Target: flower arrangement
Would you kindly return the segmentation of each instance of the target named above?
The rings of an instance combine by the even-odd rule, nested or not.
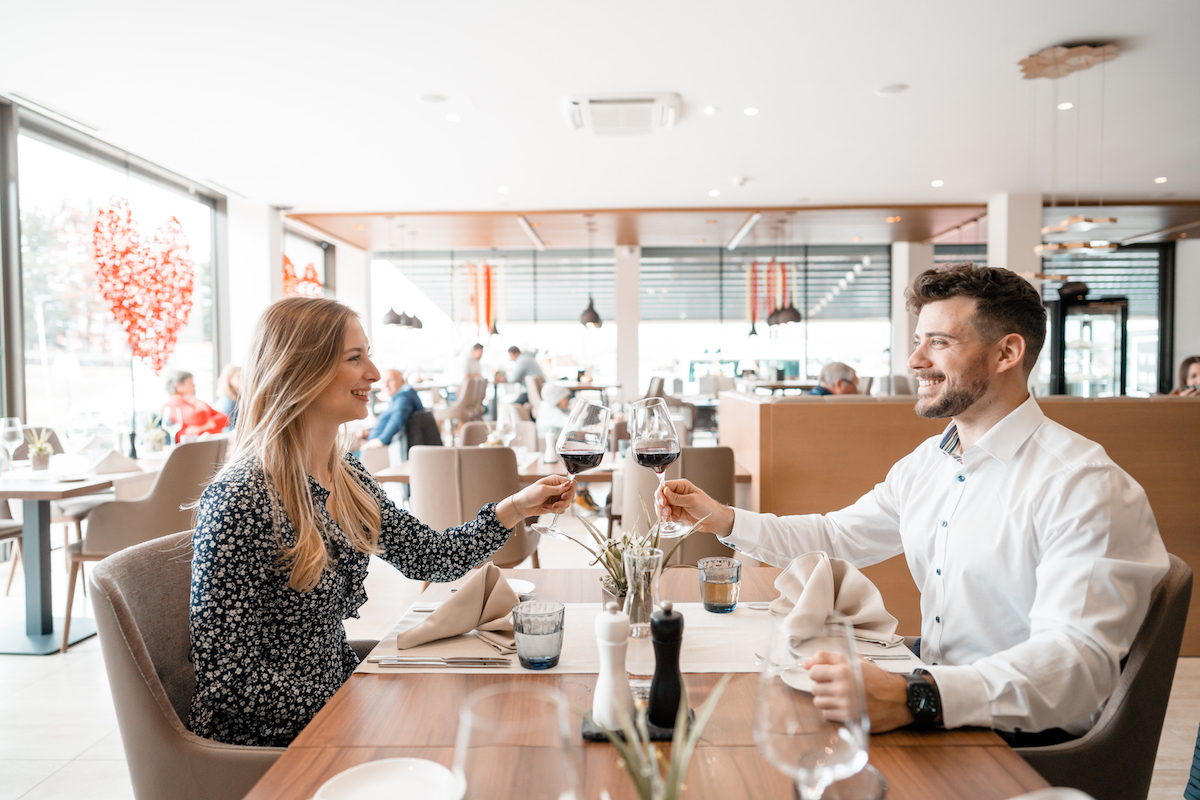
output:
[[[24,433],[27,444],[27,451],[32,469],[37,470],[48,469],[50,457],[53,453],[53,448],[50,441],[51,431],[47,428],[36,429],[32,428]]]
[[[645,534],[638,534],[636,524],[631,531],[623,531],[619,538],[607,539],[587,518],[580,516],[579,519],[595,543],[595,548],[582,541],[571,539],[593,555],[592,565],[598,564],[604,568],[607,574],[601,579],[601,585],[610,594],[618,598],[622,597],[627,593],[628,583],[624,565],[624,552],[629,549],[639,549],[647,547],[660,548],[659,525],[657,520],[649,528]],[[678,539],[670,551],[666,552],[663,559],[664,564],[668,561],[675,551],[691,534],[690,532]],[[648,520],[651,516],[643,503],[643,513]]]
[[[675,724],[669,757],[665,756],[650,740],[646,707],[637,709],[636,720],[629,720],[627,713],[619,706],[615,707],[621,722],[621,734],[598,726],[617,749],[634,785],[640,800],[679,800],[686,787],[684,783],[689,762],[698,740],[731,676],[727,673],[719,680],[706,700],[697,710],[693,724],[688,725],[688,703],[686,691],[681,694],[680,705]]]
[[[161,450],[163,446],[167,443],[169,436],[168,432],[162,427],[162,416],[157,414],[151,416],[150,420],[147,424],[143,436],[144,440],[148,443],[152,450]]]

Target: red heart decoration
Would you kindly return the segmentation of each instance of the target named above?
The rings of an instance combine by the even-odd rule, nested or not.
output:
[[[101,294],[110,304],[115,318],[125,330],[135,357],[143,359],[158,375],[176,346],[179,331],[186,325],[192,306],[194,271],[187,240],[177,219],[172,216],[158,231],[151,242],[143,241],[127,202],[115,196],[109,206],[100,210],[93,231],[93,246],[97,266],[96,273]]]

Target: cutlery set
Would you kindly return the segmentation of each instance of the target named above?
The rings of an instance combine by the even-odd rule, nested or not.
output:
[[[428,668],[432,667],[457,668],[506,668],[511,666],[511,660],[507,658],[479,657],[393,656],[371,656],[366,660],[381,667],[395,668],[414,667]]]

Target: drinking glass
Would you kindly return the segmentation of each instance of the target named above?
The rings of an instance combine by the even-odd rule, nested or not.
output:
[[[518,603],[512,610],[516,651],[520,665],[527,669],[539,670],[552,668],[558,664],[562,649],[565,606],[562,602],[533,600]]]
[[[829,785],[859,773],[867,764],[869,729],[861,672],[854,645],[853,628],[841,615],[834,613],[823,625],[806,630],[790,627],[784,618],[774,620],[761,674],[754,717],[754,733],[758,748],[772,765],[793,778],[801,800],[820,800]],[[819,652],[825,652],[850,667],[854,687],[842,712],[823,711],[815,706],[809,672],[804,663]]]
[[[622,553],[627,585],[624,609],[630,620],[631,636],[629,649],[627,653],[627,674],[632,693],[636,698],[647,699],[654,671],[654,656],[651,644],[650,622],[654,607],[658,600],[658,587],[663,565],[663,550],[651,547],[630,547]]]
[[[575,753],[571,747],[572,735],[567,700],[560,691],[544,685],[505,683],[474,691],[466,698],[461,710],[452,769],[466,800],[497,800],[517,797],[523,800],[572,800],[581,797]]]
[[[8,469],[13,470],[13,459],[15,451],[24,440],[24,431],[21,419],[17,417],[7,417],[0,420],[0,441],[6,449]]]
[[[556,442],[556,452],[567,470],[573,484],[577,473],[594,468],[600,464],[607,446],[611,411],[608,407],[587,400],[578,400]],[[532,525],[532,529],[543,535],[566,540],[571,538],[557,527],[559,514],[555,514],[549,526],[540,523]]]
[[[660,486],[665,482],[665,470],[680,456],[680,447],[674,423],[663,399],[655,397],[637,401],[631,404],[630,432],[631,446],[637,463],[657,473]],[[659,520],[659,538],[677,538],[688,534],[691,526],[679,522]]]
[[[730,557],[705,557],[697,562],[703,606],[706,611],[717,613],[731,613],[736,607],[739,596],[741,561]]]
[[[177,437],[183,426],[183,412],[180,408],[168,407],[163,409],[162,414],[161,425],[168,434],[168,446],[174,446],[177,442]]]

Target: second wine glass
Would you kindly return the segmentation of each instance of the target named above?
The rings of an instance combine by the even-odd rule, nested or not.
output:
[[[13,468],[13,459],[15,451],[24,440],[24,431],[21,419],[17,417],[8,417],[0,421],[0,440],[5,448],[7,457],[6,461],[7,467],[11,472]]]
[[[679,457],[681,450],[677,433],[667,405],[662,398],[654,397],[637,401],[631,404],[630,430],[631,448],[638,464],[657,473],[660,486],[665,483],[665,471]],[[692,527],[676,521],[659,521],[659,534],[660,538],[677,538],[686,535]]]
[[[573,484],[577,473],[597,467],[603,458],[608,442],[611,410],[607,407],[590,401],[578,400],[556,442],[556,452],[564,465]],[[557,527],[559,514],[555,514],[550,525],[535,524],[530,527],[540,534],[553,538],[570,539],[568,535]]]

